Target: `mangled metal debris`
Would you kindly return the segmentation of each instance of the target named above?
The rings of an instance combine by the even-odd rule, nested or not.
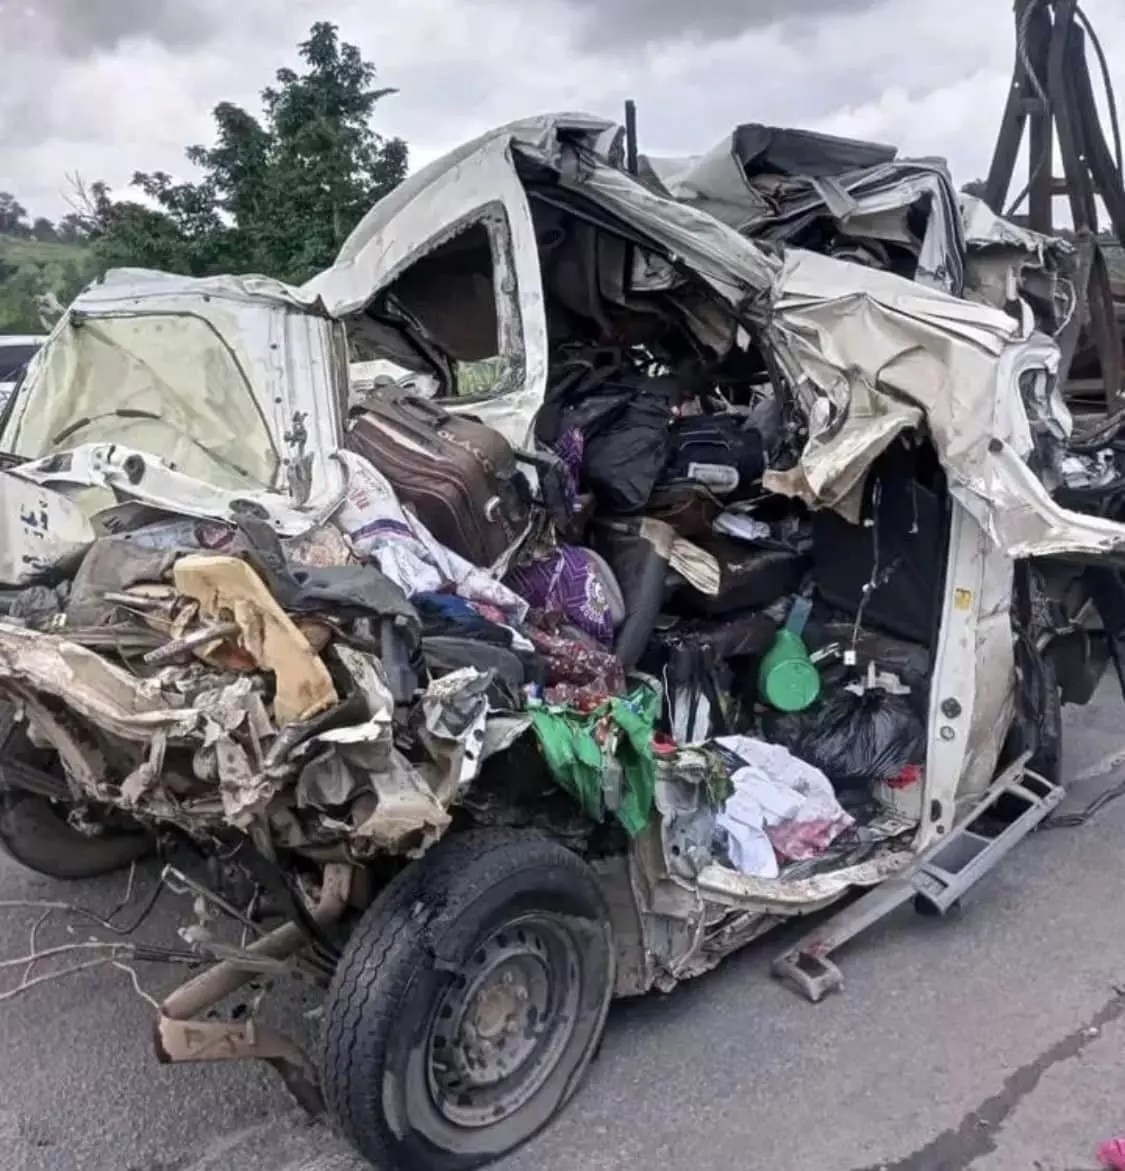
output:
[[[243,950],[241,963],[308,952],[332,983],[322,1071],[329,1105],[364,1153],[388,1166],[475,1165],[523,1140],[563,1102],[594,1050],[610,997],[673,987],[783,919],[824,908],[855,886],[933,884],[975,814],[1058,757],[1050,689],[1080,690],[1099,669],[1089,649],[1055,662],[1049,649],[1099,609],[1125,602],[1118,577],[1095,572],[1125,555],[1113,421],[1079,442],[1055,381],[1068,307],[1066,248],[960,203],[942,163],[898,159],[891,149],[748,125],[692,164],[642,159],[624,171],[620,130],[602,119],[568,114],[505,126],[424,169],[371,210],[330,268],[298,291],[261,279],[117,273],[79,297],[33,365],[3,429],[13,465],[1,473],[0,692],[20,715],[11,743],[52,757],[24,765],[40,793],[186,835],[281,900],[290,921]],[[275,1063],[305,1102],[317,1100],[311,1065],[273,1032],[191,1021],[244,979],[236,955],[165,1001],[159,1035],[165,1061],[252,1054]],[[351,393],[345,353],[411,371]],[[1060,795],[1051,776],[1004,847],[1044,818]],[[495,394],[458,397],[459,377],[484,362]],[[365,1118],[339,1104],[364,1085]]]

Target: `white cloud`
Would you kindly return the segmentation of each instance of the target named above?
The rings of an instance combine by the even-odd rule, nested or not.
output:
[[[61,36],[65,12],[80,0],[38,0],[43,13],[23,29],[27,45],[0,72],[0,176],[34,212],[55,215],[63,211],[64,174],[76,170],[122,189],[136,168],[186,173],[183,146],[210,138],[210,109],[222,99],[257,107],[257,95],[279,65],[296,63],[296,46],[315,19],[330,19],[378,65],[381,81],[402,91],[379,106],[377,129],[406,138],[417,164],[494,124],[547,109],[581,109],[617,116],[626,97],[637,98],[642,145],[656,153],[703,150],[741,120],[805,126],[896,143],[905,153],[946,155],[961,181],[984,172],[999,125],[1014,53],[1011,8],[1004,0],[947,0],[941,7],[912,0],[767,0],[751,5],[724,0],[687,6],[654,0],[484,0],[256,0],[147,3],[137,0],[82,0],[92,33],[83,46]],[[1117,0],[1086,0],[1087,11],[1102,35],[1120,94],[1125,102],[1125,7]],[[99,26],[91,15],[102,4],[115,18]],[[26,7],[34,0],[0,0],[0,21],[9,5]]]

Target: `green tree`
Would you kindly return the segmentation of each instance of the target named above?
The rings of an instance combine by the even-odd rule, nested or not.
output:
[[[27,222],[27,211],[10,192],[0,191],[0,235],[25,237],[29,232],[29,226]]]
[[[43,297],[53,297],[63,304],[68,304],[89,280],[91,273],[85,265],[75,261],[54,262],[50,265],[34,264],[17,267],[0,260],[0,335],[7,333],[39,333],[44,331],[45,323],[40,303]]]
[[[60,219],[56,225],[56,233],[60,243],[69,244],[80,243],[89,239],[90,233],[89,226],[82,215],[72,211]]]
[[[31,226],[30,231],[31,237],[42,242],[58,242],[58,237],[55,226],[52,221],[44,217],[37,217]]]
[[[371,205],[403,180],[407,166],[407,147],[401,139],[380,137],[371,125],[378,103],[395,91],[375,86],[376,70],[355,45],[341,42],[336,25],[319,21],[299,48],[304,70],[279,69],[275,84],[263,91],[260,119],[233,103],[220,103],[214,110],[216,137],[213,146],[189,146],[185,155],[201,172],[200,180],[183,182],[164,172],[136,172],[132,183],[151,202],[115,201],[105,184],[91,184],[88,215],[83,225],[105,265],[136,264],[199,275],[221,272],[262,272],[298,283],[332,262],[341,243]]]

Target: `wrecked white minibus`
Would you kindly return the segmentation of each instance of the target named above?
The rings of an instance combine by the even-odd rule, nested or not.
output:
[[[163,1001],[157,1032],[161,1060],[265,1059],[379,1168],[466,1168],[494,1160],[541,1130],[575,1092],[598,1045],[611,999],[674,987],[776,925],[866,891],[779,958],[774,971],[814,1000],[840,984],[833,950],[904,901],[941,914],[1059,803],[1060,705],[1089,700],[1122,631],[1119,419],[1077,432],[1056,384],[1057,334],[1067,319],[1068,248],[961,204],[940,164],[897,161],[890,149],[750,126],[690,165],[646,160],[628,174],[618,127],[594,117],[561,114],[506,126],[427,166],[374,208],[329,269],[299,290],[251,276],[196,280],[143,271],[115,271],[83,293],[59,322],[0,421],[0,691],[5,701],[0,843],[20,863],[62,879],[108,873],[182,839],[222,861],[195,896],[248,933],[240,946],[197,932],[195,957],[212,963]],[[326,988],[319,1058],[243,1010],[214,1014],[252,980],[296,967]],[[388,361],[424,377],[376,386],[349,406],[349,362]]]

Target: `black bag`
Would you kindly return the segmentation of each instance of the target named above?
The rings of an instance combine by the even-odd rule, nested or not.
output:
[[[926,726],[910,697],[895,695],[874,688],[859,696],[841,688],[826,694],[804,712],[791,714],[769,713],[762,718],[764,738],[788,748],[795,756],[823,772],[837,790],[869,790],[873,785],[898,779],[909,766],[922,766],[925,762]]]
[[[433,677],[441,677],[463,667],[473,667],[493,674],[486,694],[492,707],[502,710],[520,710],[524,706],[523,687],[531,683],[541,684],[546,680],[542,662],[536,654],[520,654],[504,647],[480,642],[470,638],[443,635],[423,638],[422,647],[426,664]]]
[[[682,589],[675,596],[675,609],[708,615],[721,615],[764,608],[799,589],[808,566],[808,558],[789,549],[766,548],[718,535],[712,535],[695,541],[699,547],[715,556],[721,571],[719,594],[715,596],[705,594],[689,586]]]
[[[945,511],[941,491],[920,483],[915,454],[899,443],[880,458],[872,468],[864,489],[862,519],[872,523],[851,524],[830,510],[816,511],[812,519],[814,578],[823,601],[852,618],[862,609],[862,624],[928,647],[933,639],[945,573],[946,543]],[[865,589],[873,579],[876,584],[865,599]]]
[[[563,411],[563,430],[576,426],[585,436],[583,467],[584,480],[606,512],[628,515],[642,512],[648,503],[668,456],[669,429],[682,391],[673,378],[642,378],[630,383],[605,383],[574,408]]]
[[[707,648],[719,660],[761,657],[769,648],[775,639],[778,623],[768,615],[760,612],[734,614],[724,618],[661,619],[651,635],[641,666],[644,671],[659,675],[667,663],[672,650],[678,647]]]
[[[562,434],[577,429],[584,437],[583,480],[603,511],[624,515],[643,512],[667,459],[669,430],[676,409],[688,393],[683,379],[676,375],[649,376],[637,367],[627,353],[619,349],[582,348],[552,367],[547,395],[536,419],[535,432],[538,442],[549,449]]]
[[[761,432],[744,417],[731,414],[704,414],[679,419],[672,425],[668,440],[668,457],[660,478],[661,483],[688,481],[703,485],[727,503],[749,498],[759,490],[765,467],[764,441]]]
[[[563,413],[584,402],[606,384],[620,380],[634,373],[635,368],[626,350],[620,347],[565,346],[550,367],[545,397],[534,422],[535,438],[545,447],[551,447],[564,431]]]

